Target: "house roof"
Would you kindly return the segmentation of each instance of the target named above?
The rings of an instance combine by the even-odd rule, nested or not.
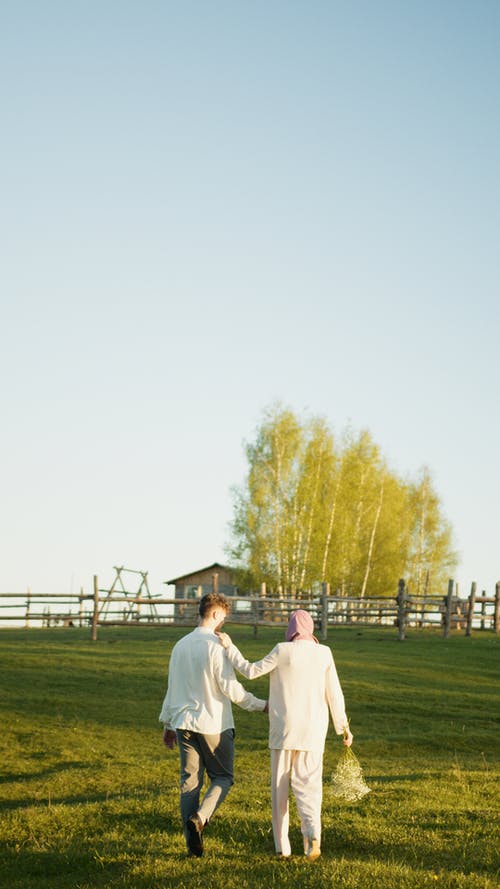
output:
[[[205,571],[220,569],[228,571],[233,570],[229,567],[216,562],[208,566],[189,572],[185,574],[172,579],[168,580],[164,582],[166,585],[175,584],[178,582],[188,579],[194,575],[199,574]]]

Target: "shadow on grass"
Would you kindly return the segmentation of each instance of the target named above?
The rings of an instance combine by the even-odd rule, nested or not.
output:
[[[117,800],[122,802],[128,798],[131,800],[142,800],[146,799],[150,800],[152,797],[151,789],[145,789],[141,791],[135,789],[132,794],[126,791],[110,792],[91,794],[82,794],[71,796],[59,797],[51,793],[50,800],[46,797],[39,799],[30,798],[13,800],[0,800],[0,811],[10,811],[18,809],[48,808],[59,806],[65,806],[80,805],[111,802]],[[161,790],[154,798],[161,799],[162,795]],[[113,813],[112,817],[116,818],[120,816]]]
[[[35,851],[22,848],[18,851],[1,845],[0,885],[13,889],[54,885],[60,887],[73,886],[84,880],[96,887],[108,884],[110,877],[118,877],[126,871],[128,865],[119,861],[101,861],[94,850],[71,849],[64,852],[52,851]]]
[[[205,837],[205,855],[201,860],[188,857],[184,851],[179,816],[129,812],[110,813],[109,818],[118,828],[133,827],[135,832],[131,838],[128,829],[118,832],[129,839],[109,841],[104,835],[101,848],[100,839],[73,840],[61,851],[26,848],[14,849],[11,843],[0,848],[0,885],[15,889],[64,889],[83,885],[95,888],[114,885],[144,889],[179,885],[200,887],[203,874],[207,886],[220,885],[212,881],[218,869],[222,876],[229,866],[233,878],[241,879],[241,886],[332,886],[332,875],[341,867],[357,867],[361,864],[401,865],[431,874],[440,869],[471,874],[488,874],[487,866],[481,860],[479,847],[466,861],[459,855],[461,839],[447,831],[445,841],[440,848],[422,842],[414,843],[410,835],[374,837],[363,834],[363,827],[338,821],[337,825],[324,829],[322,858],[312,865],[304,860],[300,830],[294,825],[290,832],[293,856],[285,861],[275,858],[272,836],[251,817],[217,818],[210,824]],[[165,863],[159,867],[168,874],[167,880],[154,873],[155,863],[159,858]],[[142,847],[144,837],[148,838],[147,850]]]
[[[433,872],[437,869],[450,870],[458,869],[467,874],[494,875],[494,868],[489,866],[485,857],[487,842],[485,837],[469,845],[466,860],[463,847],[464,836],[454,824],[441,825],[438,821],[431,822],[425,827],[434,832],[434,837],[429,836],[429,842],[417,841],[410,835],[405,838],[386,836],[377,839],[363,835],[362,827],[357,829],[351,822],[347,828],[339,822],[337,827],[326,829],[323,834],[322,853],[324,858],[337,859],[341,856],[347,860],[389,862]]]
[[[7,773],[0,774],[0,784],[13,783],[22,783],[22,782],[36,779],[37,780],[58,774],[62,772],[73,770],[82,770],[95,768],[94,764],[78,761],[67,761],[62,764],[31,772]]]

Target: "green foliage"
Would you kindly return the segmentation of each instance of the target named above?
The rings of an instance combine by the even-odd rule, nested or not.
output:
[[[186,858],[178,813],[178,755],[163,748],[157,717],[165,689],[169,654],[182,629],[100,628],[98,643],[90,643],[88,631],[76,630],[3,630],[0,634],[0,706],[2,713],[1,756],[0,885],[14,889],[164,889],[170,887],[246,889],[250,887],[340,887],[344,889],[418,889],[435,885],[457,889],[493,889],[497,884],[498,744],[497,637],[487,632],[468,638],[456,635],[446,641],[433,631],[412,631],[401,645],[392,630],[339,628],[329,635],[344,690],[357,754],[372,792],[357,804],[339,804],[329,791],[329,778],[342,748],[340,739],[330,733],[325,750],[322,857],[312,865],[303,859],[297,811],[291,806],[292,859],[280,862],[274,858],[270,817],[269,760],[266,717],[236,709],[236,784],[206,831],[206,856],[195,860]],[[255,640],[249,628],[230,628],[238,647],[252,660],[263,656],[282,636],[282,631],[262,629]],[[268,693],[267,677],[246,685],[263,698]]]
[[[394,596],[398,578],[406,577],[413,592],[439,591],[457,559],[452,547],[450,524],[446,522],[428,468],[416,482],[406,482],[390,470],[378,446],[365,429],[358,434],[348,431],[338,441],[322,418],[301,421],[289,410],[276,406],[267,411],[252,443],[247,444],[248,475],[244,486],[234,491],[234,515],[229,555],[239,572],[240,587],[254,590],[264,581],[272,593],[296,595],[313,591],[325,580],[343,595]]]

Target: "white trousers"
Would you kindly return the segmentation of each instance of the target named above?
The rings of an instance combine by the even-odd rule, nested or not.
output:
[[[300,819],[302,834],[305,842],[307,838],[315,838],[320,844],[321,838],[322,772],[323,752],[271,749],[271,787],[273,832],[276,852],[285,855],[291,855],[291,848],[288,835],[289,827],[289,811],[288,798],[290,781],[295,798]]]

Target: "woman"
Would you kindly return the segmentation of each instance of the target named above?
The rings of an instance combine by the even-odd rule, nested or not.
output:
[[[290,856],[288,798],[290,780],[299,813],[304,844],[304,852],[310,862],[321,855],[322,762],[330,711],[336,733],[344,735],[344,745],[351,746],[353,739],[345,712],[344,699],[330,647],[320,644],[313,634],[314,626],[311,616],[304,609],[292,612],[286,633],[286,642],[278,644],[261,660],[252,664],[246,660],[227,634],[219,634],[231,665],[250,680],[270,673],[269,717],[269,746],[271,750],[271,788],[273,835],[277,854],[284,857]]]

